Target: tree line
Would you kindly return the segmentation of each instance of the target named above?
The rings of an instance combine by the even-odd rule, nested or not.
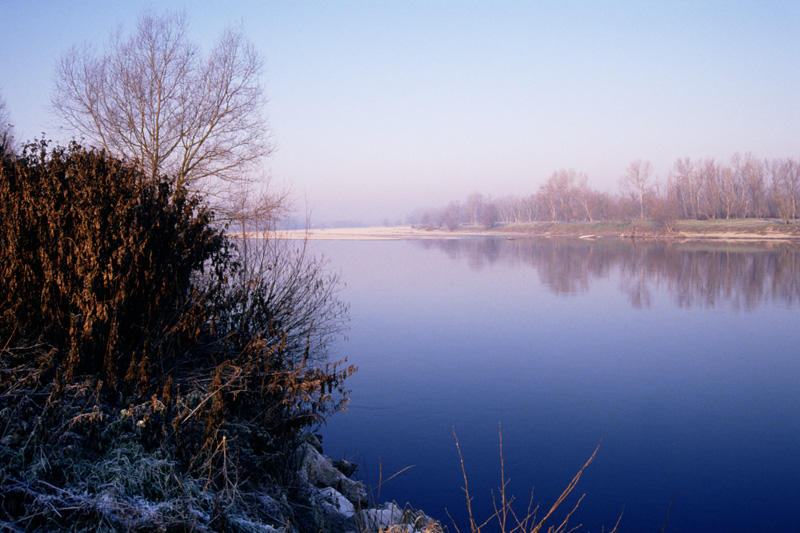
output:
[[[746,218],[775,218],[787,223],[800,217],[800,161],[792,158],[765,160],[748,153],[744,155],[736,154],[727,162],[710,159],[679,158],[665,177],[657,178],[649,161],[635,160],[619,180],[617,193],[602,192],[592,187],[586,174],[572,169],[557,170],[532,194],[525,196],[507,196],[495,199],[474,191],[464,202],[452,201],[446,206],[419,210],[407,218],[411,224],[429,228],[442,227],[452,230],[463,224],[490,228],[499,223],[518,224],[534,222],[626,221],[647,220],[660,222],[670,231],[676,221],[684,219],[699,220]]]

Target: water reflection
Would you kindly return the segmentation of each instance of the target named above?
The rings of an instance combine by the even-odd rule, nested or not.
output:
[[[620,287],[634,308],[646,308],[651,306],[653,289],[665,287],[680,307],[730,308],[752,310],[765,303],[777,303],[793,306],[800,302],[800,247],[793,245],[770,246],[668,243],[635,243],[614,240],[589,242],[576,240],[476,238],[475,239],[425,240],[417,241],[423,248],[441,250],[454,260],[466,261],[473,270],[479,271],[496,264],[525,265],[535,270],[543,284],[556,294],[564,295],[587,291],[594,280],[608,278],[612,272],[619,273]]]

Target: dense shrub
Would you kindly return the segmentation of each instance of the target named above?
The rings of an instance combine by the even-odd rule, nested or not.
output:
[[[222,234],[210,224],[211,214],[181,190],[172,191],[167,181],[145,181],[133,166],[100,153],[88,152],[76,145],[47,151],[46,143],[28,146],[20,158],[6,162],[0,183],[2,243],[0,251],[0,289],[6,297],[2,305],[2,333],[13,342],[24,339],[47,343],[57,349],[54,365],[68,382],[80,375],[93,374],[113,389],[131,389],[139,385],[146,394],[152,371],[162,373],[186,354],[187,346],[196,341],[206,309],[197,308],[208,294],[200,294],[194,278],[210,264],[219,273],[229,259]]]
[[[119,442],[147,454],[153,464],[166,465],[180,487],[204,487],[234,505],[245,488],[254,489],[285,480],[294,438],[343,406],[345,399],[344,380],[355,370],[340,362],[328,363],[323,350],[329,337],[341,329],[344,308],[335,300],[336,277],[325,277],[319,261],[263,254],[260,269],[246,267],[255,262],[213,222],[213,214],[199,199],[169,185],[169,180],[147,180],[134,164],[76,145],[50,149],[45,141],[25,147],[18,158],[0,153],[0,414],[0,456],[3,502],[0,514],[13,519],[16,509],[29,508],[42,498],[31,478],[62,490],[92,491],[75,466],[118,456]],[[39,518],[55,516],[44,507]],[[93,514],[81,516],[91,524]],[[277,250],[261,243],[261,250]]]

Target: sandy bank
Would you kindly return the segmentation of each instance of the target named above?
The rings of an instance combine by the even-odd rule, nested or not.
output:
[[[422,239],[453,239],[475,237],[501,237],[514,238],[537,237],[574,237],[586,240],[616,238],[630,238],[634,236],[638,239],[664,239],[678,241],[712,241],[759,242],[800,242],[800,234],[790,231],[782,232],[770,227],[770,231],[738,231],[734,228],[712,231],[674,231],[670,233],[663,231],[638,231],[633,234],[629,229],[589,227],[582,225],[559,224],[540,227],[520,228],[505,228],[501,227],[490,230],[476,229],[461,229],[453,231],[420,229],[409,226],[311,229],[307,230],[284,230],[276,232],[275,236],[284,239],[333,240],[399,240]]]
[[[492,233],[475,231],[458,231],[452,232],[441,230],[428,231],[407,226],[397,226],[393,227],[332,228],[301,230],[285,230],[276,232],[276,237],[288,239],[331,240],[396,240],[419,239],[448,239],[475,236],[496,235]]]

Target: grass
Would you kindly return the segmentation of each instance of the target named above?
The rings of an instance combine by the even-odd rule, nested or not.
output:
[[[28,417],[26,405],[8,401],[13,392],[4,394],[5,407],[0,414],[0,428],[4,428],[0,440],[0,529],[12,531],[44,530],[87,531],[229,531],[235,532],[270,531],[282,526],[285,531],[300,530],[328,531],[332,526],[303,516],[302,503],[284,497],[287,493],[255,494],[239,492],[239,481],[234,478],[220,487],[211,487],[203,478],[187,475],[169,451],[157,446],[148,449],[137,436],[137,422],[148,409],[158,409],[157,405],[139,405],[113,412],[104,406],[88,408],[96,395],[89,387],[76,387],[54,408],[61,424],[47,429],[57,438],[39,439],[39,431],[49,415],[46,411]],[[456,533],[480,533],[489,529],[503,533],[565,533],[578,530],[582,525],[573,526],[570,522],[585,496],[572,497],[581,477],[598,454],[599,445],[551,506],[542,508],[534,502],[533,491],[526,506],[519,510],[515,497],[509,494],[504,462],[502,428],[498,427],[501,487],[491,495],[494,512],[483,520],[474,515],[467,472],[457,435],[453,432],[460,461],[468,524],[452,523]],[[443,533],[442,523],[408,507],[392,506],[357,515],[357,531],[385,533]],[[265,497],[283,506],[277,518],[264,504]],[[402,473],[405,469],[379,483],[376,488]],[[610,533],[616,533],[618,521]],[[227,453],[223,445],[219,453]]]
[[[796,223],[785,224],[781,221],[769,219],[751,219],[726,219],[704,220],[700,221],[696,220],[684,220],[676,222],[675,227],[676,231],[691,232],[736,232],[763,235],[771,232],[776,233],[783,233],[791,235],[800,235],[800,226]]]
[[[475,518],[472,507],[473,497],[469,490],[468,477],[457,435],[454,428],[453,432],[459,457],[464,484],[462,488],[464,492],[470,533],[479,533],[490,525],[499,528],[500,533],[538,533],[544,531],[548,533],[565,533],[578,530],[582,525],[570,527],[570,521],[585,495],[581,495],[567,512],[559,514],[559,510],[574,490],[587,467],[593,462],[600,448],[600,443],[588,459],[543,516],[539,519],[540,505],[535,503],[533,490],[524,511],[514,507],[515,497],[507,493],[507,487],[510,480],[505,475],[502,433],[502,428],[498,426],[500,449],[499,453],[501,483],[497,493],[492,492],[492,501],[494,512],[482,522]],[[614,527],[609,533],[615,533],[622,517],[622,512]],[[462,533],[457,523],[450,517],[456,532]]]
[[[38,392],[25,389],[26,379],[19,379],[0,396],[0,531],[241,531],[267,531],[266,527],[281,522],[269,516],[264,502],[268,500],[278,505],[283,489],[277,486],[260,494],[238,493],[238,480],[231,476],[229,484],[213,488],[204,477],[190,474],[171,448],[149,441],[145,420],[156,415],[159,405],[155,402],[118,409],[98,401],[97,389],[87,385],[75,384],[60,392],[47,388]]]
[[[800,224],[793,222],[786,224],[778,220],[770,219],[749,219],[680,220],[675,221],[670,232],[664,223],[650,220],[640,221],[552,222],[538,222],[499,224],[490,229],[477,226],[463,226],[452,232],[482,232],[488,235],[503,235],[514,234],[538,236],[576,236],[588,235],[608,237],[677,238],[698,238],[711,237],[776,239],[774,238],[795,239],[800,238]]]

